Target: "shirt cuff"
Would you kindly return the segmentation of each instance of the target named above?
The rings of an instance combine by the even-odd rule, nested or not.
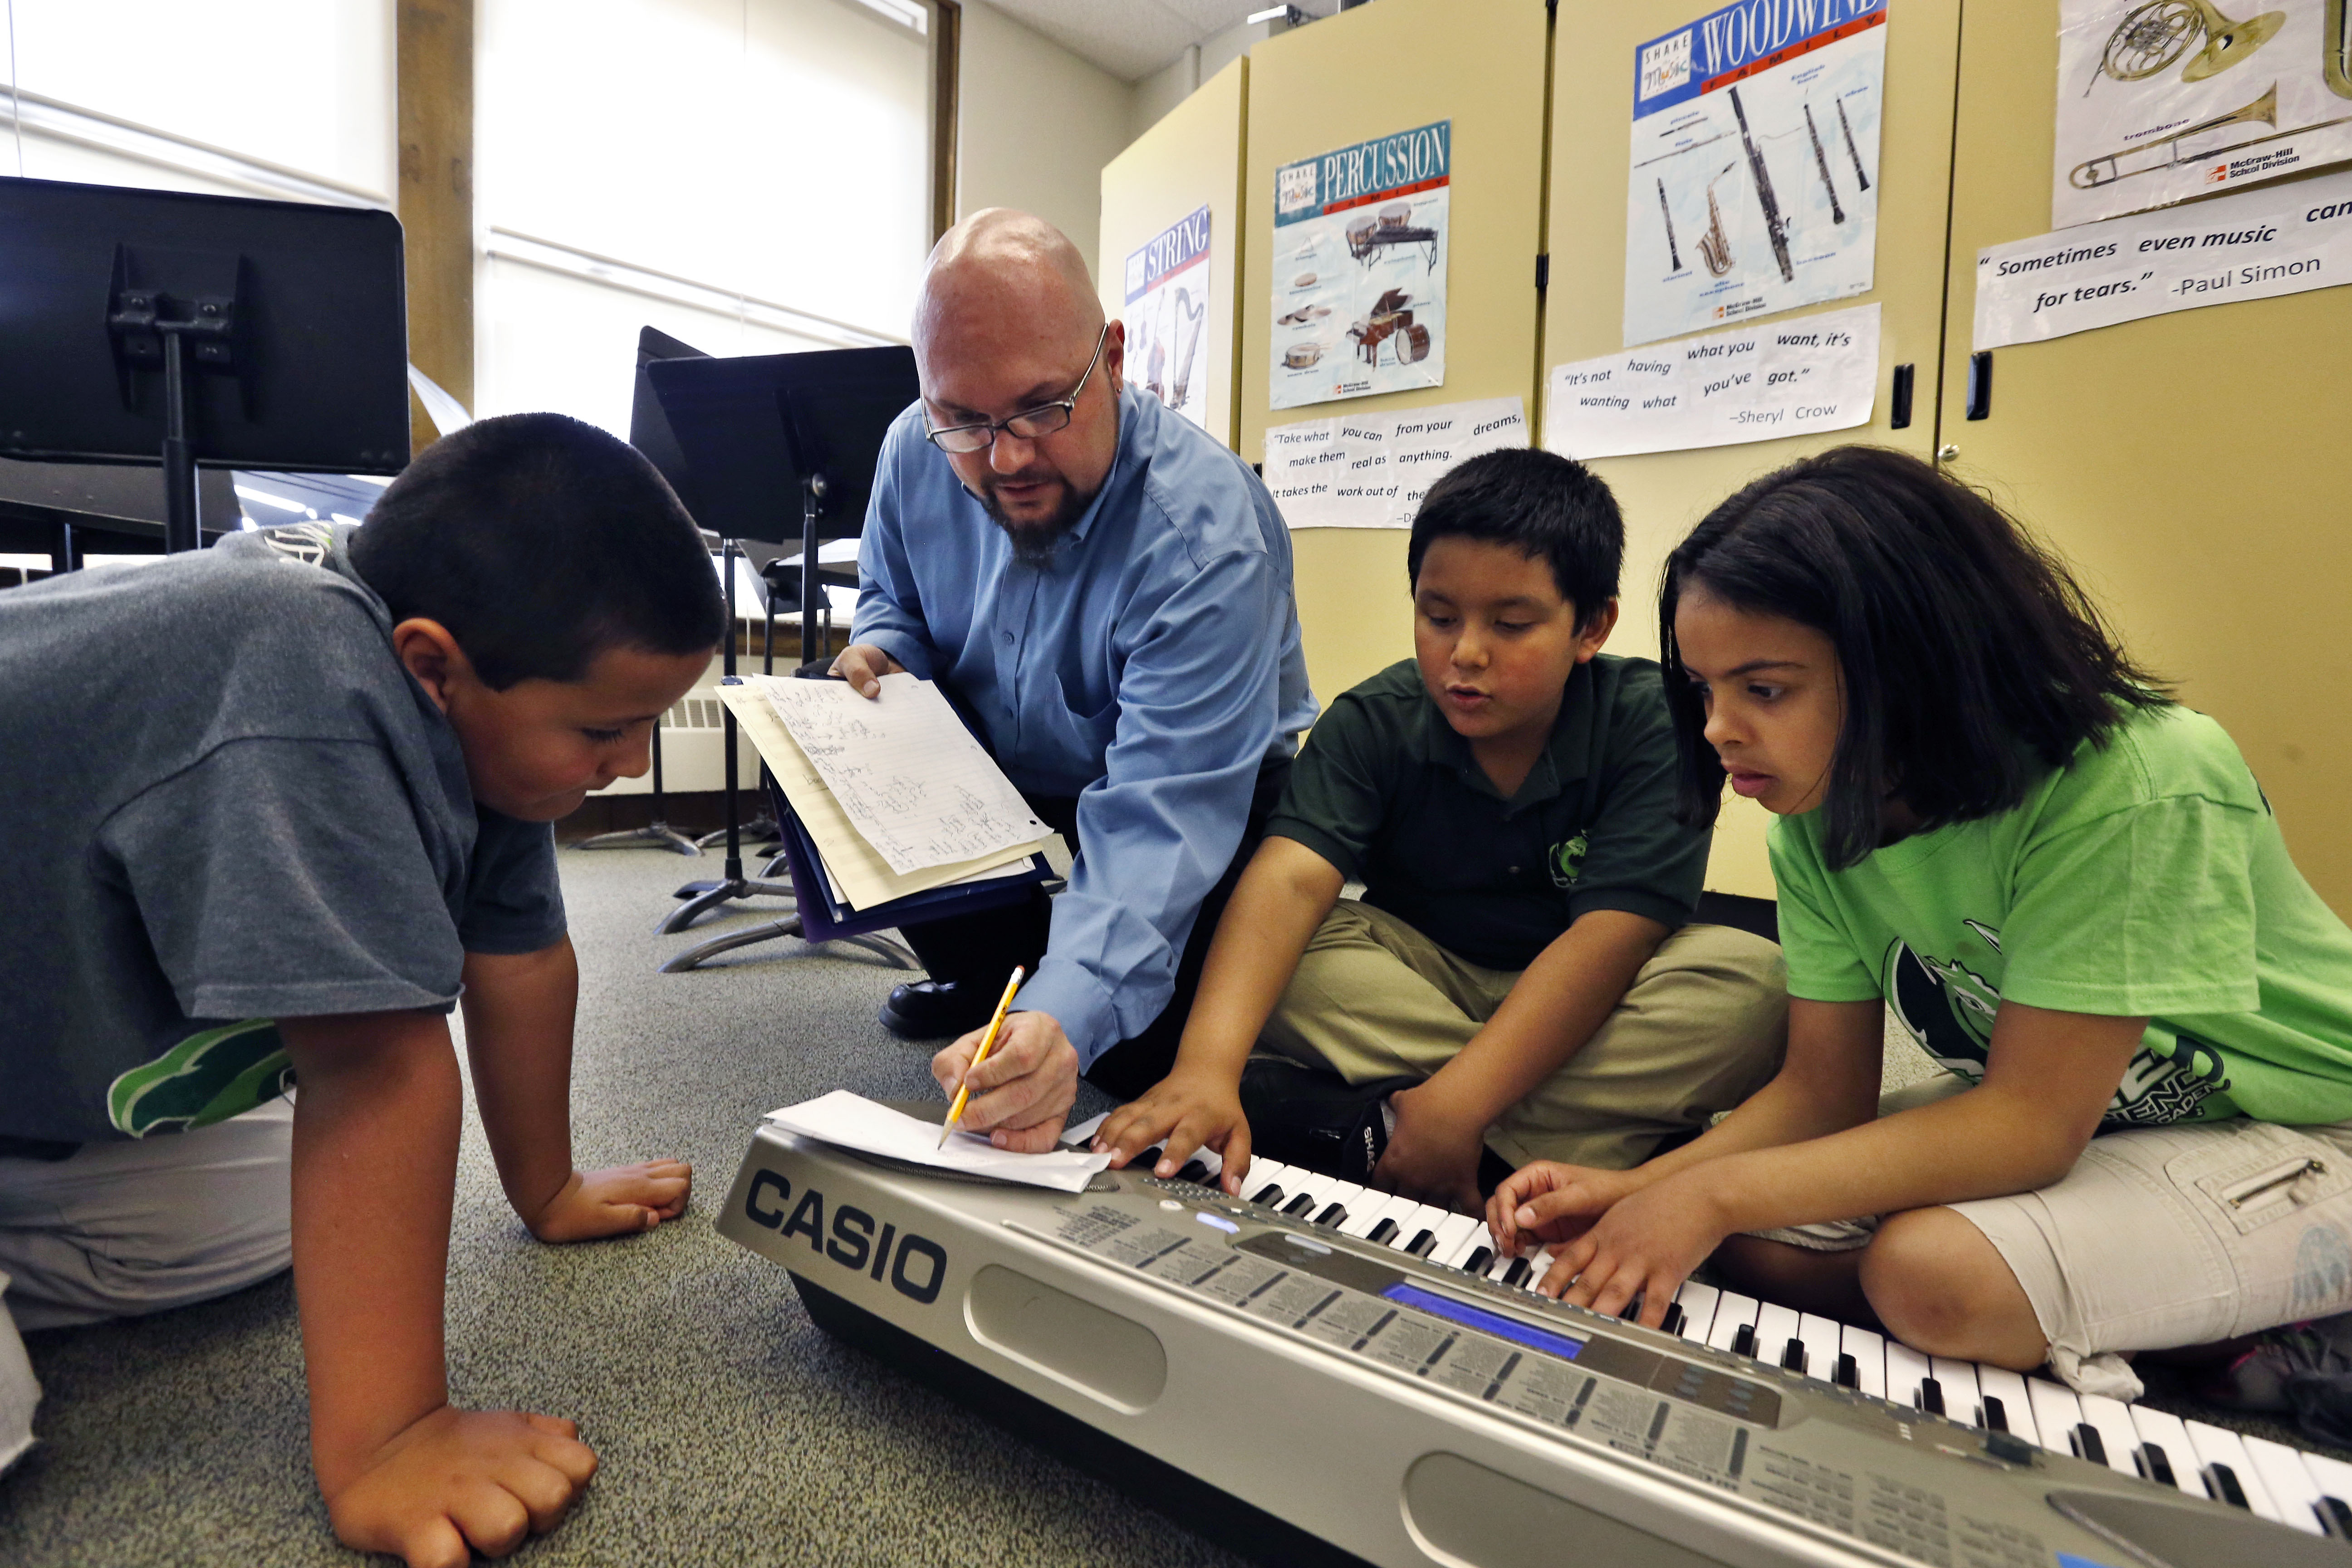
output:
[[[1321,827],[1297,817],[1277,816],[1268,819],[1263,837],[1287,838],[1307,847],[1338,869],[1346,880],[1363,880],[1361,868],[1356,852]]]
[[[896,629],[877,627],[866,632],[853,632],[853,640],[879,649],[919,679],[929,679],[934,678],[929,650],[919,638],[911,633]]]
[[[1696,908],[1670,897],[1636,889],[1617,889],[1602,890],[1570,900],[1570,923],[1589,913],[1602,910],[1624,912],[1653,920],[1666,926],[1670,934],[1688,922]]]
[[[1055,1018],[1077,1052],[1082,1073],[1113,1046],[1120,1043],[1112,997],[1095,975],[1076,963],[1047,956],[1016,995],[1013,1010],[1043,1012]]]

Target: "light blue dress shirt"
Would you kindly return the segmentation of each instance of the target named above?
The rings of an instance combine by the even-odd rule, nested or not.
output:
[[[899,416],[885,443],[863,536],[854,637],[954,691],[983,727],[982,739],[1015,785],[1033,795],[1076,796],[1082,851],[1054,909],[1049,950],[1017,1004],[1056,1017],[1088,1068],[1108,1048],[1148,1027],[1171,1000],[1179,959],[1201,904],[1238,849],[1258,771],[1266,760],[1288,756],[1318,710],[1306,679],[1287,531],[1262,482],[1238,457],[1152,396],[1130,386],[1120,394],[1118,450],[1103,489],[1042,571],[1019,563],[1006,536],[925,438],[919,403]]]

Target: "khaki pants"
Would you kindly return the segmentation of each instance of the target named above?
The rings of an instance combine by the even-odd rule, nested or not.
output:
[[[1672,934],[1643,967],[1614,1011],[1566,1064],[1487,1130],[1485,1143],[1516,1168],[1538,1158],[1618,1170],[1640,1163],[1669,1135],[1697,1130],[1757,1090],[1779,1070],[1786,1037],[1785,966],[1777,945],[1734,928],[1691,924]],[[1517,982],[1518,972],[1486,968],[1460,959],[1402,921],[1364,903],[1342,900],[1321,923],[1261,1037],[1263,1045],[1303,1064],[1335,1070],[1350,1082],[1435,1074],[1477,1033]]]

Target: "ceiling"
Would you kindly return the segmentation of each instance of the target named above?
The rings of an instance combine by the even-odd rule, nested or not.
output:
[[[1280,0],[988,0],[991,5],[1122,80],[1133,81],[1166,67],[1187,47],[1242,24],[1251,15],[1277,4]],[[1336,8],[1335,0],[1291,0],[1304,12],[1327,14]]]

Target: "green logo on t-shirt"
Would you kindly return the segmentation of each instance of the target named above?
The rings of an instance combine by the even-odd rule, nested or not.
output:
[[[1590,847],[1587,835],[1580,834],[1573,837],[1552,847],[1549,852],[1551,878],[1556,887],[1565,889],[1573,887],[1580,878],[1581,864]]]
[[[163,1055],[122,1073],[109,1089],[109,1119],[118,1130],[134,1138],[206,1126],[241,1114],[283,1094],[293,1083],[293,1068],[272,1019],[252,1019],[209,1029],[186,1037]]]

